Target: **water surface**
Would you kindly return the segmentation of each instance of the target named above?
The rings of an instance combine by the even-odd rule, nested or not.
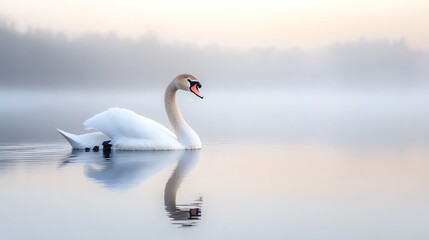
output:
[[[250,239],[407,239],[428,239],[429,204],[427,148],[385,149],[342,149],[327,147],[283,144],[241,143],[209,143],[200,151],[128,152],[113,152],[107,156],[101,152],[72,151],[63,143],[17,144],[0,147],[0,177],[1,199],[0,235],[2,239],[155,239],[235,239],[239,238]],[[200,216],[190,216],[189,209],[198,209]]]

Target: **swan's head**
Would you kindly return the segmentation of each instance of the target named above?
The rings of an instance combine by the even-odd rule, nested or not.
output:
[[[199,82],[197,78],[190,74],[180,74],[182,75],[178,75],[174,80],[175,84],[177,88],[185,91],[189,91],[193,93],[202,99],[203,97],[199,90],[202,86],[200,82]]]

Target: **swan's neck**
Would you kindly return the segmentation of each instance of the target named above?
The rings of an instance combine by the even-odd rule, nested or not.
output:
[[[178,89],[172,81],[167,88],[165,92],[164,101],[165,105],[165,109],[169,120],[173,128],[179,142],[184,145],[185,148],[193,149],[197,149],[201,148],[201,142],[199,137],[194,131],[187,123],[183,117],[177,105],[176,98],[176,93]]]

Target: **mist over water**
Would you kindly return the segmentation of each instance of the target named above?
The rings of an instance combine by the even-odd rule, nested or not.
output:
[[[265,48],[239,49],[210,46],[195,46],[188,44],[167,44],[160,41],[155,34],[143,35],[138,39],[121,38],[114,35],[88,34],[70,39],[66,34],[35,28],[20,33],[9,21],[0,21],[0,60],[1,114],[2,141],[23,141],[32,139],[55,140],[60,138],[50,130],[56,127],[75,132],[82,132],[82,122],[96,113],[115,106],[124,107],[168,125],[163,106],[163,91],[170,80],[179,73],[193,73],[202,83],[206,97],[202,102],[184,94],[180,98],[182,109],[193,126],[208,139],[268,139],[276,141],[355,142],[410,142],[426,140],[427,99],[429,72],[429,55],[426,51],[408,48],[405,38],[394,41],[369,41],[364,39],[346,43],[334,43],[329,46],[306,50]]]
[[[178,95],[179,106],[188,122],[199,134],[204,142],[219,141],[283,142],[301,144],[367,146],[406,146],[418,144],[427,144],[429,140],[429,126],[425,123],[429,121],[429,98],[426,90],[400,91],[345,91],[297,89],[283,90],[266,87],[262,90],[226,89],[222,91],[218,89],[201,89],[206,97],[202,100],[183,92]],[[95,114],[115,106],[126,108],[153,119],[170,128],[164,109],[162,89],[151,91],[110,91],[88,90],[84,91],[72,90],[15,90],[2,90],[0,97],[1,131],[0,142],[49,141],[64,141],[54,128],[58,128],[75,133],[85,133],[83,122]]]

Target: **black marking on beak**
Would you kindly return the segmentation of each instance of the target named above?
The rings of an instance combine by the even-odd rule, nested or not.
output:
[[[189,79],[187,79],[190,84],[190,88],[191,87],[196,84],[197,84],[198,89],[199,88],[203,88],[202,87],[201,83],[197,81],[193,81]]]
[[[202,94],[201,96],[198,90],[199,88],[203,88],[202,87],[201,83],[197,81],[193,81],[189,79],[187,79],[190,84],[190,88],[189,86],[190,91],[194,93],[194,94],[202,99],[203,99],[203,98]],[[196,88],[197,92],[196,93],[193,89],[193,87]]]

